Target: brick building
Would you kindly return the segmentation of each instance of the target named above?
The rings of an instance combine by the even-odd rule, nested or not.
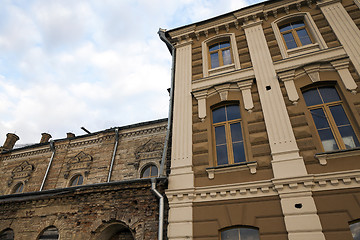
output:
[[[320,240],[360,239],[360,127],[360,96],[358,92],[360,81],[360,5],[358,0],[270,0],[206,20],[170,30],[161,30],[162,37],[172,51],[174,62],[174,111],[171,165],[168,188],[166,193],[169,202],[168,239],[196,239],[200,240],[225,239],[297,240],[312,239]]]
[[[158,177],[158,172],[161,167],[161,163],[167,126],[167,119],[159,120],[110,129],[80,136],[68,133],[67,138],[50,141],[51,136],[46,133],[42,134],[41,143],[20,148],[12,148],[19,137],[14,134],[8,134],[0,155],[0,222],[0,239],[85,239],[123,240],[138,239],[157,239],[159,226],[159,197],[164,194],[167,182],[165,177]]]

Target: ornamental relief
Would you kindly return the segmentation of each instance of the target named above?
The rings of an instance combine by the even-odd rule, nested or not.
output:
[[[29,162],[25,161],[13,169],[11,176],[8,182],[8,186],[10,187],[12,183],[16,180],[20,180],[26,182],[29,180],[34,170],[35,169],[33,165],[28,163]]]
[[[134,154],[136,159],[136,161],[132,164],[138,171],[140,164],[140,162],[146,160],[153,160],[151,161],[157,160],[155,161],[160,160],[162,156],[163,144],[162,142],[154,140],[155,139],[149,139],[145,144],[141,145],[136,149]]]
[[[89,174],[93,159],[91,155],[87,154],[82,151],[79,153],[74,157],[69,160],[66,164],[66,170],[64,174],[64,178],[67,179],[70,175],[72,171],[76,171],[80,170],[84,172],[85,176],[86,176]]]

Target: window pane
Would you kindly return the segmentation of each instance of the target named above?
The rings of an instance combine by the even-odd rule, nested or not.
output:
[[[237,229],[228,229],[230,230],[222,231],[221,234],[221,240],[240,240],[239,235],[239,230]]]
[[[220,127],[215,127],[215,131],[216,145],[225,144],[226,144],[226,143],[225,126],[218,126]]]
[[[78,178],[78,185],[82,185],[83,183],[83,177],[81,174]]]
[[[222,42],[224,43],[220,43],[220,48],[223,48],[230,47],[230,43],[228,42]]]
[[[257,229],[245,228],[241,228],[240,231],[241,240],[259,240],[259,233]]]
[[[219,145],[221,146],[216,146],[217,162],[218,165],[221,165],[228,164],[228,160],[227,147],[226,145]]]
[[[217,123],[226,121],[225,108],[226,107],[223,107],[213,110],[213,123]]]
[[[241,124],[239,123],[235,123],[230,125],[231,130],[231,134],[232,142],[236,142],[241,141],[243,140],[241,128]]]
[[[322,108],[318,108],[320,109],[314,109],[310,111],[312,116],[317,129],[320,129],[329,128],[329,125],[326,117],[324,112]]]
[[[304,22],[300,21],[292,23],[292,28],[295,29],[296,28],[305,26]]]
[[[14,233],[12,229],[8,229],[0,233],[0,240],[14,240]]]
[[[223,50],[222,53],[223,61],[223,65],[227,65],[232,63],[230,49],[225,49],[227,50]]]
[[[239,119],[241,118],[240,109],[238,105],[229,105],[231,106],[227,106],[226,109],[227,115],[227,119],[228,121],[232,120]]]
[[[209,47],[209,51],[211,52],[212,51],[220,49],[219,48],[219,44],[217,44],[219,43],[215,44]]]
[[[337,126],[346,125],[350,124],[349,120],[348,119],[342,106],[340,105],[335,105],[337,106],[333,106],[329,107],[333,117],[335,121]]]
[[[211,60],[211,68],[214,68],[219,67],[219,63],[218,52],[214,52],[216,53],[212,53],[210,54]]]
[[[297,33],[302,45],[307,45],[312,43],[312,42],[306,30],[307,29],[299,29],[301,30],[297,30]]]
[[[280,26],[280,32],[282,32],[292,29],[290,24],[285,24],[287,25],[283,25],[281,28]]]
[[[154,177],[158,175],[158,168],[155,166],[151,166],[151,176]]]
[[[354,240],[360,240],[360,222],[356,222],[358,223],[354,223],[350,225],[350,230],[352,234]]]
[[[297,46],[297,45],[293,36],[291,32],[289,33],[283,34],[284,39],[287,47],[289,49],[296,48]]]
[[[351,126],[352,125],[347,125],[349,126],[343,126],[338,128],[341,135],[343,141],[345,145],[346,149],[350,149],[352,148],[359,147],[360,145],[354,132]]]
[[[319,94],[318,90],[316,89],[313,89],[303,92],[303,96],[305,100],[307,106],[311,106],[321,104],[323,103]]]
[[[329,151],[338,150],[338,147],[335,140],[333,135],[330,129],[324,129],[322,130],[318,130],[319,135],[323,145],[324,151]]]
[[[325,104],[326,103],[337,101],[340,101],[340,98],[335,88],[333,87],[322,87],[318,89],[320,90],[319,91],[321,96]]]
[[[46,229],[42,235],[41,235],[39,239],[44,240],[52,240],[57,239],[59,238],[59,234],[57,228],[55,227],[50,227]]]
[[[145,178],[149,177],[150,175],[150,169],[148,166],[143,173],[142,177]]]
[[[243,143],[244,142],[235,142],[237,143],[233,143],[233,149],[234,159],[234,163],[246,162],[244,161],[246,161],[244,148]]]

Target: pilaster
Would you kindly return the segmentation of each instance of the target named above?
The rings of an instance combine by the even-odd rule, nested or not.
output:
[[[360,74],[360,31],[357,27],[352,19],[343,6],[339,0],[322,0],[324,1],[319,1],[317,5],[319,6],[330,26],[343,46],[345,50],[353,64],[358,74]]]

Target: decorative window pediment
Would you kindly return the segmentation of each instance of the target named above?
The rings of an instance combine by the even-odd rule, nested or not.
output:
[[[79,153],[74,157],[69,160],[66,164],[66,170],[64,176],[65,179],[67,179],[72,171],[83,171],[85,175],[89,174],[90,169],[92,164],[93,159],[91,155],[87,154],[82,151]]]
[[[20,181],[27,182],[31,176],[31,175],[34,170],[34,166],[30,164],[26,161],[24,161],[18,166],[13,169],[12,174],[8,182],[8,186],[12,186],[11,185],[15,180],[17,181]]]
[[[135,154],[136,159],[142,160],[143,159],[148,159],[161,158],[163,147],[163,143],[151,139],[144,144],[140,146],[136,149]]]

